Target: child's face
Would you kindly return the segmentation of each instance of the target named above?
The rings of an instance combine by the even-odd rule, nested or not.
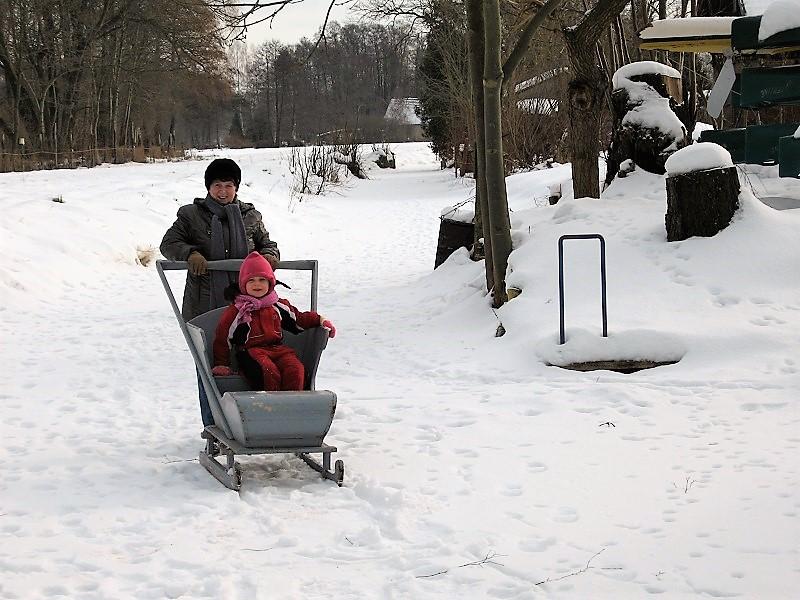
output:
[[[270,290],[270,282],[268,278],[257,276],[248,280],[245,286],[245,290],[248,295],[258,298],[260,298],[267,294]]]

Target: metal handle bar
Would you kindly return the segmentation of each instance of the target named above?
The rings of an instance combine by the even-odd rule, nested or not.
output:
[[[606,275],[605,241],[602,235],[598,234],[567,234],[560,237],[558,241],[559,281],[560,340],[560,344],[564,344],[566,340],[565,335],[564,316],[565,312],[564,297],[563,241],[565,240],[574,239],[598,239],[600,243],[601,285],[602,323],[602,336],[607,338],[607,316]]]
[[[276,269],[295,270],[310,270],[312,275],[311,286],[311,311],[317,311],[318,283],[318,260],[292,260],[290,261],[280,261]],[[163,271],[174,270],[187,270],[189,262],[185,261],[156,260],[156,267],[174,310],[176,310],[176,315],[181,313],[177,308],[177,304],[165,276]],[[238,272],[244,259],[227,259],[208,262],[208,269],[213,270]]]

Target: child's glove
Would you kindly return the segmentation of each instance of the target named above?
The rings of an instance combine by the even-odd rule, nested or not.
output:
[[[218,365],[212,368],[212,374],[215,376],[229,376],[233,374],[232,369],[228,366],[222,365]]]
[[[205,275],[208,269],[208,262],[204,256],[197,251],[193,251],[189,256],[187,260],[188,264],[188,270],[194,275]]]
[[[321,318],[321,327],[325,328],[329,330],[329,338],[335,338],[336,330],[333,324],[328,319]]]

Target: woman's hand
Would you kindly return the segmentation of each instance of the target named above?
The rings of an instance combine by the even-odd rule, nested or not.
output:
[[[212,368],[212,374],[215,376],[228,376],[233,375],[233,370],[228,366],[222,365],[218,365]]]
[[[203,275],[207,273],[208,267],[208,262],[204,256],[197,251],[193,251],[187,259],[189,272],[194,275]]]

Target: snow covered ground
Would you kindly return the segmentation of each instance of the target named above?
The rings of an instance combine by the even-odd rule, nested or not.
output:
[[[397,171],[377,171],[324,197],[293,199],[281,151],[228,151],[245,172],[240,197],[257,205],[286,259],[319,258],[321,274],[320,309],[339,329],[323,358],[316,383],[339,394],[338,412],[328,438],[347,465],[345,486],[338,489],[291,456],[246,459],[241,495],[221,487],[197,462],[200,423],[194,369],[154,269],[136,262],[159,244],[179,205],[202,193],[203,161],[0,175],[0,339],[0,358],[7,374],[1,391],[0,598],[280,598],[284,599],[489,598],[637,599],[646,597],[796,599],[800,576],[798,460],[800,445],[800,210],[773,211],[745,191],[733,224],[713,238],[666,243],[664,178],[637,171],[612,185],[602,201],[582,199],[547,206],[548,187],[570,177],[566,166],[511,176],[508,182],[515,245],[508,282],[523,292],[494,315],[484,290],[482,268],[461,251],[432,273],[440,210],[470,196],[470,182],[441,171],[424,143],[397,146]],[[557,237],[565,233],[596,233],[607,240],[610,339],[600,338],[597,242],[569,242],[566,248],[567,345],[558,345]],[[576,372],[545,365],[543,357],[585,358],[606,352],[651,359],[666,349],[682,359],[676,364],[627,375],[606,371]],[[758,176],[776,195],[795,193],[800,184],[763,169]],[[303,281],[292,275],[294,299],[303,304]],[[499,319],[508,333],[494,338]]]

